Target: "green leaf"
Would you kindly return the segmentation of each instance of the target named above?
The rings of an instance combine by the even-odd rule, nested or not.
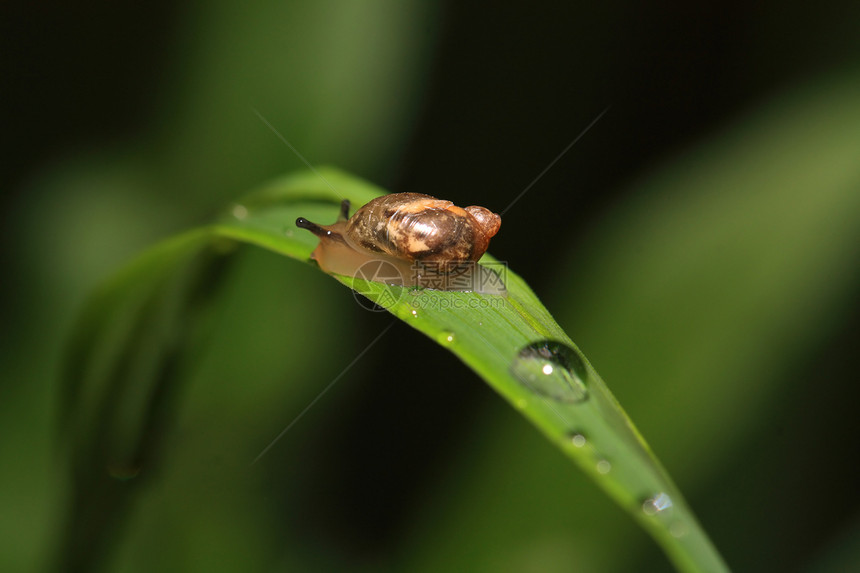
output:
[[[89,516],[103,539],[108,525],[119,518],[132,486],[118,491],[115,478],[110,486],[104,468],[109,467],[114,478],[131,477],[143,462],[156,456],[161,423],[168,414],[202,321],[226,258],[236,243],[253,244],[307,263],[318,239],[294,225],[298,215],[322,223],[335,220],[341,198],[359,206],[384,191],[331,168],[288,176],[237,202],[215,223],[159,245],[121,273],[95,297],[76,332],[67,371],[68,407],[65,419],[76,462],[75,508],[71,515],[66,551],[77,555],[76,563],[85,564],[94,559],[81,546],[73,524]],[[654,537],[681,571],[722,571],[726,568],[681,495],[602,380],[522,279],[487,254],[480,262],[496,271],[506,285],[507,296],[396,287],[345,276],[335,277],[458,356],[570,458]],[[93,491],[114,491],[110,504],[92,505]]]

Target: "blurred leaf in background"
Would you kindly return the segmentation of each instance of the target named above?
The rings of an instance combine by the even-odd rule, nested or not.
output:
[[[492,249],[524,275],[603,376],[664,462],[729,563],[739,570],[857,568],[856,547],[856,411],[858,143],[859,6],[834,0],[809,7],[705,3],[542,6],[331,1],[322,2],[122,6],[6,2],[0,9],[4,85],[2,307],[0,406],[0,570],[21,571],[49,561],[67,487],[54,433],[60,345],[86,292],[118,265],[157,239],[204,220],[241,193],[304,164],[254,112],[254,108],[312,164],[334,164],[393,190],[423,192],[503,210],[607,104],[613,109],[512,208]],[[183,390],[160,469],[131,512],[110,562],[113,570],[296,570],[403,568],[538,571],[667,570],[668,564],[653,543],[534,431],[445,351],[404,329],[385,338],[256,466],[249,461],[388,324],[387,317],[363,312],[343,288],[313,269],[249,250],[230,275],[196,374]],[[410,372],[408,385],[389,373]]]
[[[363,173],[379,173],[394,161],[421,99],[420,87],[435,34],[436,8],[417,2],[324,2],[231,4],[222,2],[162,11],[172,18],[163,23],[139,16],[135,8],[91,8],[99,45],[62,21],[82,16],[59,7],[40,16],[15,7],[16,25],[33,27],[58,50],[67,37],[88,57],[120,67],[114,74],[146,94],[146,121],[127,121],[136,127],[107,141],[94,130],[42,165],[18,186],[3,237],[16,247],[8,262],[16,269],[5,286],[3,413],[2,457],[20,461],[2,472],[2,570],[25,570],[50,558],[49,545],[58,532],[65,489],[63,470],[52,447],[56,372],[62,340],[84,294],[113,268],[154,240],[210,216],[239,191],[304,164],[255,113],[255,109],[311,162],[334,162]],[[351,302],[334,283],[310,287],[308,269],[289,269],[255,252],[247,257],[227,293],[223,312],[230,334],[212,334],[217,366],[202,365],[206,389],[189,391],[188,423],[225,431],[233,438],[195,431],[188,450],[200,457],[177,464],[175,478],[164,480],[166,491],[180,491],[181,503],[167,504],[169,493],[155,495],[158,527],[133,538],[128,551],[156,558],[145,545],[150,535],[167,536],[158,557],[175,567],[205,566],[206,548],[216,548],[211,569],[253,569],[272,541],[254,526],[237,529],[237,524],[258,518],[261,500],[243,488],[228,504],[212,504],[206,486],[192,486],[208,510],[200,513],[190,492],[176,487],[184,475],[212,461],[206,445],[213,445],[231,468],[247,471],[248,455],[232,458],[231,440],[245,451],[262,448],[286,415],[278,408],[261,436],[248,427],[249,419],[263,420],[262,407],[312,399],[317,378],[301,374],[314,365],[315,376],[332,377],[341,366],[323,357],[350,350],[348,333],[356,323],[342,319]],[[113,49],[145,50],[150,29],[156,29],[164,50],[158,72],[136,76],[135,59],[110,58]],[[86,73],[96,66],[59,55],[44,56],[19,29],[12,37],[22,42],[6,55],[18,71],[34,63],[14,60],[16,54],[49,63],[56,57]],[[99,106],[84,100],[96,123],[111,122],[110,116],[136,112],[108,100]],[[217,488],[233,488],[235,475],[205,466]],[[106,90],[119,93],[105,69],[77,81],[99,81]],[[316,295],[332,301],[310,315],[305,300]],[[334,345],[327,325],[339,322],[343,338]],[[235,389],[245,386],[249,415]],[[135,35],[141,44],[128,45],[122,35]],[[152,562],[131,560],[150,571]],[[183,419],[177,422],[177,436],[183,436]],[[178,511],[182,520],[158,512]],[[83,89],[82,98],[95,95],[95,90]],[[141,520],[153,519],[144,508]],[[268,527],[279,540],[284,535]]]

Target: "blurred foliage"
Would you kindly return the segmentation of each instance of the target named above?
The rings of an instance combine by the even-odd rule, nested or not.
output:
[[[68,486],[56,435],[57,373],[61,343],[85,292],[140,248],[200,220],[239,192],[302,164],[253,113],[252,105],[313,164],[332,163],[394,189],[426,192],[501,210],[609,103],[613,110],[510,211],[492,249],[521,272],[596,366],[668,468],[731,566],[740,569],[856,570],[857,476],[851,445],[860,438],[856,418],[858,160],[858,5],[835,1],[816,6],[713,4],[549,6],[542,10],[451,3],[443,9],[416,2],[302,2],[285,5],[260,1],[251,4],[147,5],[147,9],[3,4],[4,126],[3,314],[0,457],[0,570],[21,571],[49,562]],[[167,439],[169,455],[136,504],[111,557],[112,570],[436,569],[451,565],[478,570],[667,570],[658,549],[541,438],[445,352],[404,329],[371,352],[258,465],[248,468],[252,458],[387,325],[386,318],[363,312],[337,284],[304,265],[284,264],[265,252],[247,252],[231,274],[207,343]],[[396,402],[403,414],[382,417]]]

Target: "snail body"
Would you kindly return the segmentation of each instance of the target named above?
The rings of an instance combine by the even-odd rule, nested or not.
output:
[[[389,264],[398,271],[384,280],[390,284],[426,286],[430,276],[476,262],[488,248],[490,240],[499,230],[501,218],[490,210],[479,206],[459,207],[448,201],[417,193],[399,193],[384,196],[371,200],[349,217],[349,202],[344,200],[338,221],[331,225],[318,225],[303,218],[296,219],[297,226],[311,231],[321,239],[311,256],[325,272],[354,276],[362,265],[373,260]]]

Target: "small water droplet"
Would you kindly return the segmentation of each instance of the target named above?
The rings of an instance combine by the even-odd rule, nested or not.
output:
[[[411,313],[414,318],[416,318],[418,317],[418,313],[417,310],[412,309]]]
[[[437,336],[437,340],[440,344],[447,345],[452,344],[455,340],[455,333],[447,331],[443,331]]]
[[[601,474],[608,474],[611,469],[611,465],[609,461],[605,460],[600,460],[596,466],[597,471]]]
[[[244,206],[240,204],[235,204],[232,208],[231,212],[233,216],[240,220],[242,220],[246,218],[248,214],[248,209]]]
[[[573,445],[578,448],[582,448],[586,445],[587,441],[584,435],[579,433],[575,433],[570,436],[570,440]]]
[[[688,532],[688,528],[685,522],[681,521],[677,521],[672,523],[669,528],[670,534],[677,538],[683,537]]]
[[[483,322],[481,321],[479,321],[478,325],[481,326],[483,326]]]
[[[528,345],[519,351],[511,367],[512,374],[525,386],[536,393],[558,401],[570,403],[582,402],[588,398],[588,392],[585,383],[587,372],[583,361],[574,349],[560,342],[549,340],[541,340]]]
[[[649,515],[655,515],[661,512],[671,509],[673,503],[670,497],[665,492],[660,492],[659,494],[645,500],[642,505],[642,510]]]

